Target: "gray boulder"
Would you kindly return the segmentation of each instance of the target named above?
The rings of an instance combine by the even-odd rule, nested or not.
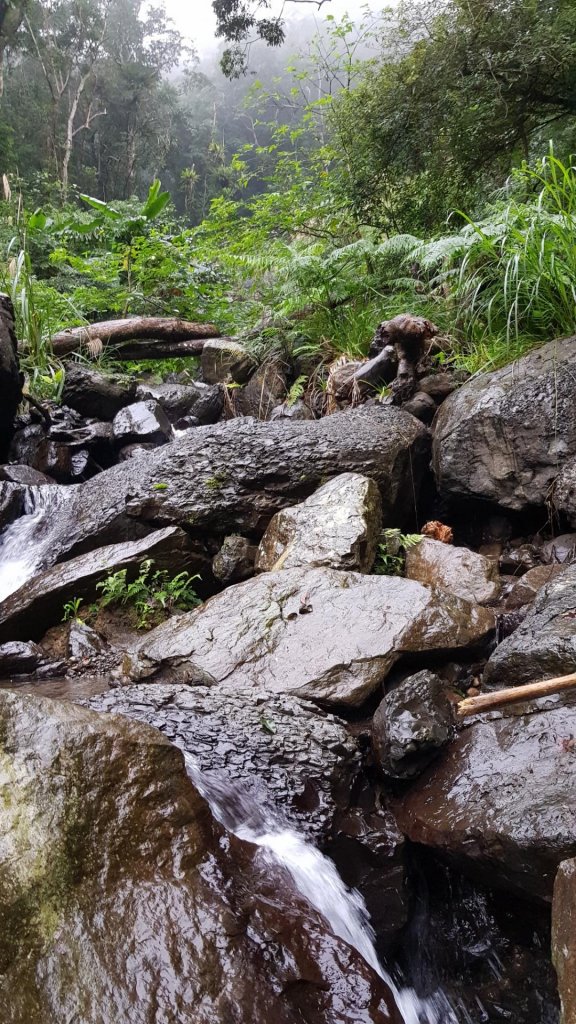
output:
[[[273,517],[260,544],[255,567],[260,571],[274,571],[308,565],[369,572],[374,562],[382,524],[382,506],[378,488],[374,481],[357,473],[347,473],[334,478],[322,486],[301,504],[282,510]]]
[[[310,422],[260,422],[246,418],[192,430],[166,447],[113,467],[74,489],[67,488],[67,502],[42,536],[42,559],[46,565],[100,546],[147,533],[152,525],[177,524],[202,535],[209,532],[222,536],[232,532],[262,532],[275,512],[308,496],[325,480],[348,470],[372,477],[380,489],[385,520],[408,526],[414,523],[415,503],[428,464],[429,434],[418,421],[396,409],[360,409]]]
[[[18,674],[23,674],[33,671],[41,661],[42,653],[39,647],[31,641],[10,641],[0,645],[0,678],[6,678]]]
[[[433,539],[426,538],[406,550],[406,576],[428,586],[441,588],[468,601],[483,604],[495,601],[499,595],[500,585],[497,563],[466,548],[455,547]]]
[[[152,558],[158,568],[169,568],[175,571],[189,570],[193,573],[199,570],[206,570],[210,564],[200,543],[191,541],[183,531],[176,527],[168,527],[154,532],[139,540],[107,546],[77,557],[35,576],[0,603],[0,641],[40,638],[47,629],[62,620],[64,603],[76,598],[92,602],[98,595],[96,585],[110,573],[127,568],[128,579],[137,575],[139,564],[146,558]]]
[[[422,671],[405,680],[388,693],[375,712],[372,728],[372,743],[375,755],[384,773],[394,778],[409,779],[419,775],[453,735],[453,711],[446,690],[446,685],[439,677],[428,671]]]
[[[166,413],[171,422],[176,425],[184,417],[193,416],[197,424],[216,423],[222,412],[224,401],[223,388],[216,385],[212,387],[201,383],[181,384],[173,382],[167,382],[159,384],[144,383],[137,386],[136,397],[142,401],[156,401]]]
[[[565,463],[576,455],[576,404],[574,400],[574,374],[576,366],[576,337],[551,342],[503,369],[472,378],[444,402],[436,420],[433,453],[433,463],[438,487],[442,495],[485,499],[518,510],[546,504],[552,484]]]
[[[117,413],[113,421],[113,433],[116,443],[121,446],[131,445],[141,442],[149,444],[162,445],[173,436],[170,422],[161,405],[153,400],[137,402],[124,408]]]
[[[495,688],[518,685],[570,673],[576,671],[576,565],[569,565],[539,591],[532,607],[518,628],[497,647],[487,663],[484,674],[484,682],[488,687]]]
[[[212,571],[217,580],[227,583],[238,582],[254,575],[257,549],[248,539],[240,535],[234,534],[225,538],[220,549],[214,557],[212,563]]]
[[[572,526],[576,526],[576,458],[572,458],[564,465],[555,482],[552,497],[553,505],[557,512],[564,513]]]
[[[576,735],[576,706],[554,699],[548,702],[548,711],[528,706],[517,707],[510,716],[475,723],[463,731],[413,785],[404,797],[395,801],[395,812],[400,828],[412,841],[433,847],[480,876],[492,887],[512,888],[526,895],[550,901],[557,868],[562,860],[576,855],[576,831],[574,826],[575,758],[572,737]]]
[[[201,368],[203,380],[209,384],[232,381],[239,384],[245,384],[256,368],[256,363],[243,346],[231,338],[223,338],[219,339],[209,339],[204,345],[201,357]]]
[[[175,617],[153,630],[125,663],[133,679],[159,678],[215,685],[231,679],[237,687],[251,686],[262,693],[286,693],[332,706],[358,706],[377,689],[402,654],[469,648],[489,637],[495,623],[492,612],[404,579],[314,568],[300,568],[265,574],[227,589],[192,613]]]
[[[389,988],[350,945],[333,934],[324,919],[300,895],[290,875],[271,859],[263,863],[259,849],[223,832],[184,770],[183,755],[156,730],[118,715],[102,715],[67,703],[0,693],[0,913],[3,924],[0,936],[0,1017],[4,1024],[47,1024],[53,1022],[148,1024],[212,1024],[216,1021],[274,1021],[280,1024],[348,1024],[364,1020],[379,1024],[401,1024]]]

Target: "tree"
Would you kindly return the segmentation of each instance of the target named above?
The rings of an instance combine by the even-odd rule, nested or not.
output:
[[[213,0],[213,7],[217,21],[216,34],[234,45],[225,50],[221,59],[221,67],[226,77],[237,78],[246,72],[248,65],[248,59],[251,42],[257,39],[264,40],[269,46],[278,47],[285,41],[285,27],[282,15],[272,16],[262,16],[262,12],[270,11],[272,0]],[[313,4],[318,10],[331,0],[286,0],[290,4]]]

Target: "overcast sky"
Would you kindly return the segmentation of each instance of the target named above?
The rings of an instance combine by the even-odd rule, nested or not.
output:
[[[165,0],[167,13],[172,17],[180,31],[195,44],[200,53],[218,46],[218,42],[215,38],[215,20],[212,9],[212,0]],[[358,0],[333,0],[323,6],[321,12],[316,15],[320,18],[331,12],[337,16],[360,7]],[[312,4],[301,4],[285,3],[285,17],[296,17],[310,14],[316,10]],[[279,13],[282,9],[282,0],[275,0],[273,7],[274,13]]]

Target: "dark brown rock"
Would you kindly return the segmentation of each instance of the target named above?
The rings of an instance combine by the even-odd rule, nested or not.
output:
[[[532,607],[518,628],[498,646],[488,661],[484,674],[484,684],[491,688],[507,687],[567,674],[576,671],[576,564],[566,567],[539,591]]]
[[[230,535],[225,538],[221,548],[213,558],[212,567],[214,576],[222,582],[229,583],[238,582],[252,576],[255,571],[255,561],[258,548],[246,538],[239,535]]]
[[[176,382],[166,382],[159,384],[143,383],[137,386],[136,397],[142,401],[156,401],[166,413],[171,422],[180,429],[184,428],[178,425],[182,419],[190,416],[194,417],[194,425],[208,424],[217,422],[222,412],[224,401],[223,388],[217,385],[211,387],[205,384],[198,383],[184,384]]]
[[[121,409],[134,401],[136,390],[136,381],[132,378],[111,374],[106,374],[81,364],[68,360],[66,367],[65,380],[61,399],[65,405],[75,410],[84,416],[111,421]]]
[[[576,362],[576,337],[551,342],[503,369],[473,377],[444,402],[436,420],[433,453],[434,470],[440,494],[449,496],[481,498],[517,510],[546,505],[551,486],[565,463],[576,455],[576,406],[574,402],[574,369]]]
[[[459,387],[462,382],[454,374],[448,373],[441,372],[434,374],[429,374],[419,379],[418,386],[420,391],[426,393],[438,403],[442,402]]]
[[[499,595],[500,587],[497,567],[494,562],[466,548],[455,547],[430,538],[426,538],[406,550],[406,576],[419,582],[426,586],[441,588],[456,596],[468,601],[484,604],[494,602]]]
[[[406,679],[388,693],[375,712],[372,729],[372,742],[375,755],[384,774],[395,778],[408,779],[419,775],[453,736],[453,714],[445,683],[430,671],[423,671]]]
[[[168,417],[158,402],[151,400],[137,402],[124,408],[117,413],[113,422],[113,432],[116,443],[120,446],[125,446],[143,442],[147,444],[161,445],[172,437],[172,429]]]
[[[0,480],[24,485],[39,486],[47,484],[52,484],[56,481],[40,472],[26,465],[17,465],[7,464],[0,467]]]
[[[232,381],[241,385],[246,383],[256,368],[256,363],[243,346],[230,337],[220,339],[208,339],[203,348],[201,358],[201,367],[203,380],[209,384]]]
[[[0,394],[1,398],[0,407],[0,461],[7,458],[14,429],[14,422],[19,404],[22,398],[22,379],[19,369],[16,338],[14,327],[14,312],[11,300],[7,295],[0,294]]]
[[[548,564],[534,567],[524,574],[511,588],[504,603],[505,610],[511,610],[516,609],[532,603],[540,590],[562,572],[564,567],[560,564]]]
[[[40,1024],[77,1020],[89,1024],[122,1020],[126,1024],[212,1024],[216,1021],[302,1024],[400,1024],[387,986],[351,947],[331,933],[325,921],[301,898],[289,876],[273,863],[263,863],[254,847],[223,833],[184,771],[182,754],[156,730],[119,716],[103,715],[68,704],[2,692],[0,696],[1,799],[0,904],[3,926],[0,938],[0,1014],[4,1024]]]
[[[413,396],[403,403],[403,409],[407,412],[426,424],[431,424],[437,409],[436,403],[433,398],[421,391],[417,391]]]
[[[565,515],[572,526],[576,526],[576,458],[573,457],[566,462],[558,476],[555,482],[552,494],[552,503],[557,512],[561,512]]]
[[[521,706],[511,710],[507,716],[475,723],[463,731],[413,785],[405,798],[395,801],[395,811],[400,828],[413,841],[433,847],[484,878],[490,886],[514,889],[532,897],[550,901],[557,867],[563,859],[576,855],[576,834],[574,805],[576,754],[570,738],[576,735],[576,706],[561,703],[553,698],[549,703],[549,710],[528,709]]]
[[[158,568],[169,568],[175,571],[189,570],[193,573],[200,569],[206,569],[210,564],[201,545],[191,541],[183,531],[175,526],[154,532],[139,540],[104,547],[80,556],[37,575],[0,603],[0,640],[40,638],[47,629],[62,620],[64,603],[77,597],[88,602],[99,596],[95,586],[110,573],[126,568],[130,577],[135,577],[143,559],[152,558]]]
[[[42,653],[36,644],[30,641],[13,641],[0,644],[0,678],[7,678],[16,674],[22,674],[33,671],[41,660]]]
[[[265,361],[251,377],[247,384],[241,389],[234,391],[231,395],[231,401],[237,415],[252,416],[259,420],[270,420],[273,412],[284,400],[288,391],[287,376],[288,367],[279,359],[272,358]]]
[[[576,858],[561,862],[555,881],[552,914],[552,958],[558,977],[558,985],[561,1004],[561,1024],[573,1024],[576,1020]]]
[[[433,592],[412,581],[395,577],[371,576],[331,569],[299,568],[264,574],[230,588],[207,601],[200,609],[167,622],[150,632],[125,665],[132,679],[159,678],[189,682],[211,680],[213,685],[232,678],[236,686],[252,686],[262,693],[286,693],[332,706],[345,705],[358,706],[377,689],[401,654],[465,648],[480,644],[492,633],[494,618],[490,610],[471,605],[442,592]]]

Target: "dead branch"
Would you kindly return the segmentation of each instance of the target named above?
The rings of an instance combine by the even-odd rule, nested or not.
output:
[[[462,700],[456,705],[457,717],[462,718],[481,712],[494,710],[511,704],[524,702],[568,690],[576,687],[576,672],[568,675],[554,678],[544,681],[527,684],[522,686],[512,687]]]
[[[215,325],[190,322],[174,318],[152,317],[136,317],[127,319],[106,321],[85,326],[75,327],[59,332],[51,338],[52,349],[55,355],[61,356],[76,352],[94,342],[100,341],[103,347],[114,346],[140,341],[150,344],[155,341],[168,343],[173,345],[195,341],[198,345],[197,352],[201,351],[205,340],[220,337],[220,333]],[[160,358],[160,346],[147,358]]]

